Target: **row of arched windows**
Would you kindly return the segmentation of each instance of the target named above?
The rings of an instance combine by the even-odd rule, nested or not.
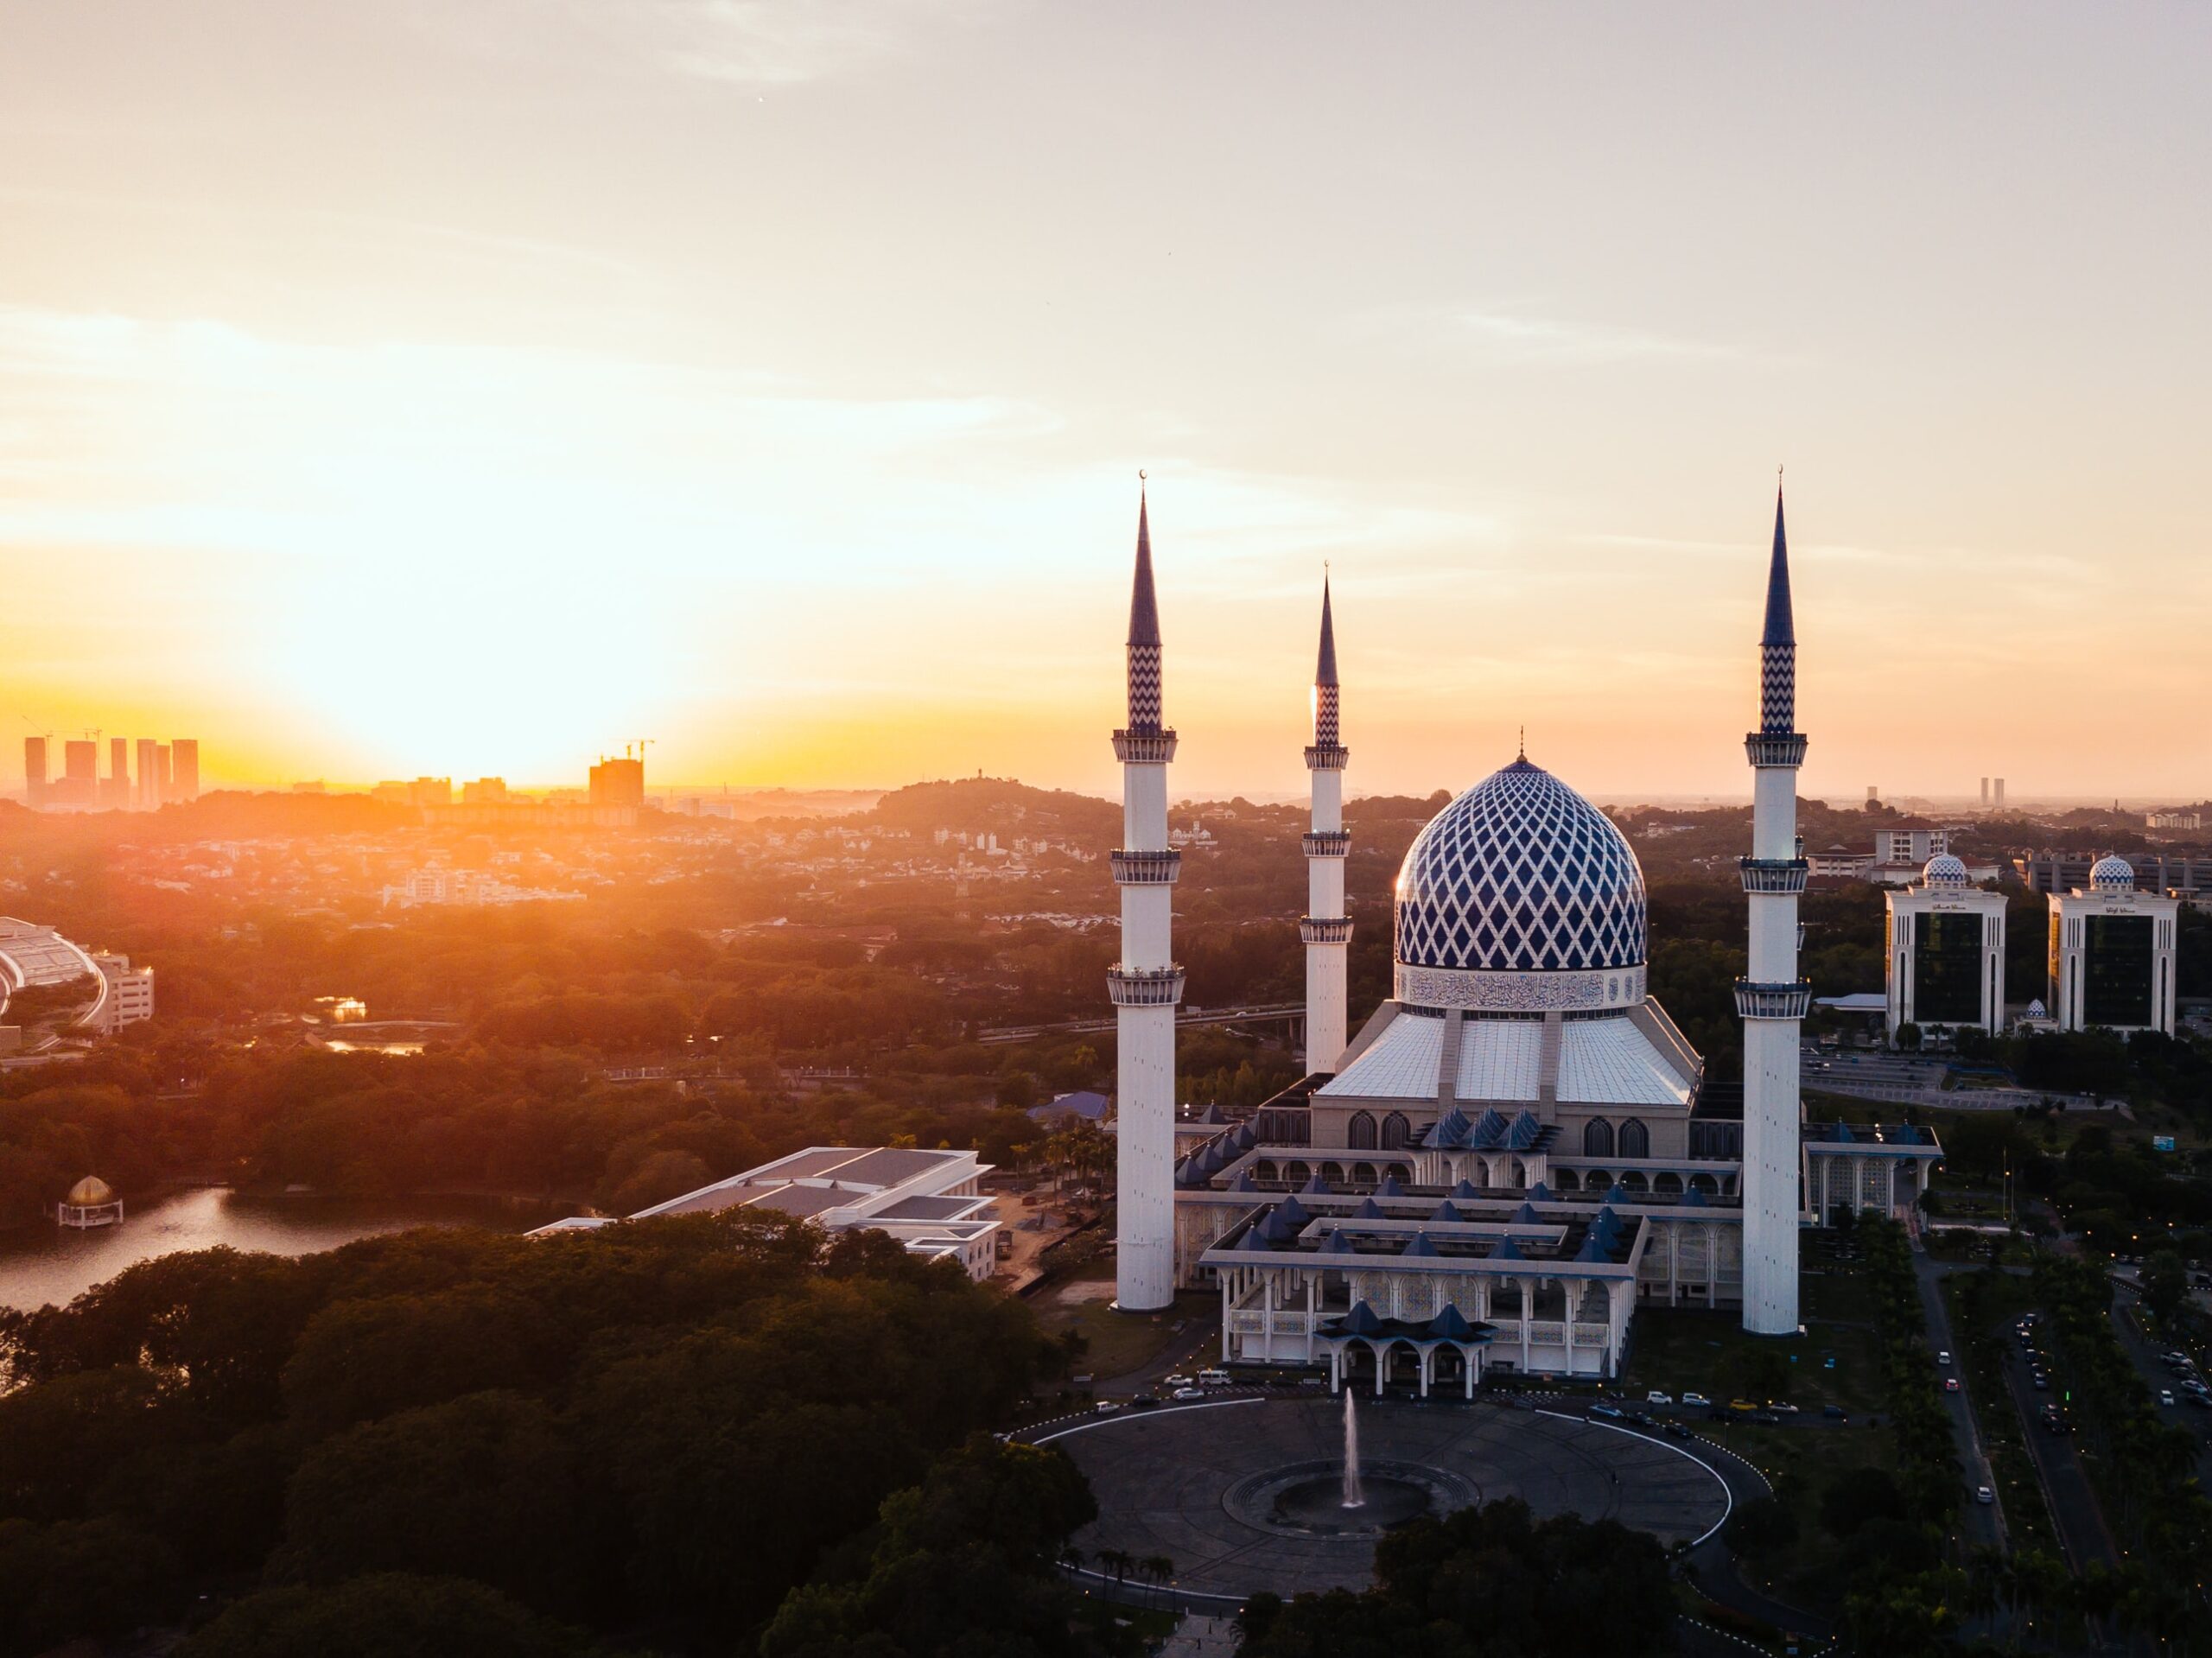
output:
[[[1353,1149],[1398,1149],[1405,1147],[1410,1139],[1410,1123],[1405,1114],[1393,1111],[1383,1118],[1379,1127],[1372,1113],[1363,1110],[1354,1114],[1347,1123],[1347,1145]]]
[[[1638,1118],[1625,1119],[1617,1129],[1606,1118],[1599,1117],[1589,1120],[1585,1126],[1583,1155],[1592,1157],[1643,1159],[1650,1156],[1649,1128]]]

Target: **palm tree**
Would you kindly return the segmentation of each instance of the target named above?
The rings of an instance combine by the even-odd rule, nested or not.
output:
[[[1146,1557],[1140,1564],[1147,1577],[1164,1590],[1174,1576],[1175,1567],[1173,1559],[1164,1554],[1155,1554]]]

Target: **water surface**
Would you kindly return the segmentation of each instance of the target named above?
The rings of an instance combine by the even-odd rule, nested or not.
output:
[[[561,1206],[481,1197],[340,1198],[306,1194],[261,1197],[207,1188],[129,1208],[122,1225],[83,1231],[48,1225],[0,1232],[0,1306],[29,1308],[67,1301],[137,1262],[175,1252],[221,1245],[294,1257],[327,1249],[354,1240],[422,1225],[474,1225],[505,1232],[522,1231],[570,1211]]]

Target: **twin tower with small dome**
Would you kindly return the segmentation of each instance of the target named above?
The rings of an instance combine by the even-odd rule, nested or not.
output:
[[[1744,741],[1755,778],[1752,846],[1739,865],[1749,907],[1749,971],[1735,989],[1745,1036],[1743,1084],[1716,1080],[1648,988],[1648,899],[1636,852],[1610,817],[1524,753],[1452,801],[1414,839],[1393,894],[1393,992],[1353,1035],[1347,1026],[1344,746],[1332,600],[1325,581],[1308,767],[1306,1077],[1242,1121],[1178,1119],[1173,1032],[1184,982],[1171,950],[1172,896],[1180,860],[1166,842],[1166,772],[1176,735],[1164,722],[1162,650],[1147,504],[1141,503],[1128,649],[1128,723],[1113,739],[1124,771],[1124,845],[1112,855],[1122,908],[1122,955],[1109,980],[1117,1014],[1118,1305],[1135,1312],[1168,1306],[1179,1288],[1219,1288],[1224,1360],[1325,1365],[1332,1382],[1473,1389],[1486,1372],[1612,1375],[1639,1302],[1732,1309],[1753,1332],[1796,1332],[1799,1228],[1844,1209],[1891,1210],[1914,1200],[1934,1155],[1932,1138],[1906,1136],[1871,1169],[1865,1134],[1853,1137],[1846,1174],[1808,1162],[1826,1138],[1802,1131],[1798,1088],[1799,1033],[1810,994],[1797,969],[1797,905],[1808,875],[1796,835],[1796,645],[1784,521],[1778,495],[1759,653],[1759,721]]]

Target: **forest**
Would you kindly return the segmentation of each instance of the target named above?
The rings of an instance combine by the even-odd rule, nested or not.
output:
[[[66,1308],[0,1314],[0,1655],[33,1654],[68,1637],[198,1623],[188,1655],[408,1650],[405,1631],[453,1622],[478,1634],[436,1651],[568,1655],[595,1650],[730,1651],[768,1630],[767,1651],[790,1658],[846,1651],[852,1630],[880,1630],[885,1655],[938,1650],[947,1626],[995,1632],[1037,1654],[1109,1652],[1051,1571],[1066,1537],[1093,1513],[1082,1477],[1056,1452],[1001,1445],[982,1432],[1067,1369],[1070,1349],[1041,1337],[1026,1308],[868,1231],[836,1237],[772,1217],[733,1214],[644,1223],[590,1236],[529,1240],[452,1229],[404,1233],[297,1260],[203,1250],[140,1264]]]

